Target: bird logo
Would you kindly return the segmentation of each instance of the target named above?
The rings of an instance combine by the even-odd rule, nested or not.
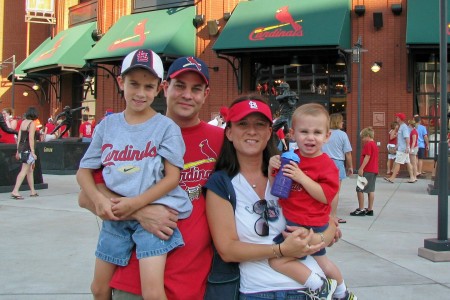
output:
[[[299,23],[303,22],[303,20],[295,20],[290,12],[288,6],[284,6],[277,9],[274,16],[276,20],[280,21],[280,24],[269,26],[263,27],[259,27],[253,30],[249,35],[249,39],[253,41],[259,41],[264,40],[268,38],[296,37],[303,36],[303,31],[302,27]],[[284,28],[288,28],[291,27],[291,30],[287,30]]]
[[[290,24],[294,30],[294,31],[298,31],[302,30],[302,26],[300,25],[295,21],[294,20],[292,16],[288,10],[288,6],[283,6],[277,10],[275,14],[275,18],[281,23],[288,24]]]

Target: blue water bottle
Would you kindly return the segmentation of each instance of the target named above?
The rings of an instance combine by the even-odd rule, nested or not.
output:
[[[288,198],[292,185],[292,179],[287,177],[283,175],[282,169],[285,164],[289,164],[290,161],[294,161],[297,163],[301,162],[299,156],[292,151],[287,151],[289,152],[284,152],[281,156],[281,166],[275,178],[273,185],[271,189],[271,194],[278,197],[283,199]]]

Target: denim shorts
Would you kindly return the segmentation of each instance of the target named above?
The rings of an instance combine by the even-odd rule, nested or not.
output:
[[[138,259],[165,254],[178,247],[185,246],[180,232],[177,228],[169,240],[162,240],[147,231],[136,221],[104,221],[100,233],[97,248],[95,254],[97,258],[116,265],[123,266],[127,266],[132,250],[136,245],[136,255]]]
[[[291,290],[271,291],[263,292],[247,294],[240,293],[239,300],[257,300],[265,299],[288,300],[305,300],[309,299],[305,293],[306,293],[306,289],[301,289],[299,290]]]
[[[347,176],[346,177],[345,161],[334,159],[332,159],[334,162],[339,171],[339,179],[342,180],[346,178]]]

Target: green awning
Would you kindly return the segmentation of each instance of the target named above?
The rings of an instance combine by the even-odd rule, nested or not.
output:
[[[407,19],[406,42],[407,45],[413,46],[439,45],[439,21],[440,17],[439,10],[439,1],[415,0],[408,0],[407,5]],[[447,15],[450,16],[450,1],[448,0],[447,3]]]
[[[60,71],[65,68],[82,68],[85,64],[84,55],[91,49],[94,42],[91,36],[92,31],[96,28],[96,22],[85,24],[70,28],[59,33],[52,40],[47,40],[31,54],[32,58],[22,67],[22,70],[27,73],[36,72],[49,73],[53,73],[56,71]]]
[[[25,66],[36,57],[37,53],[39,53],[51,40],[51,38],[47,38],[44,42],[39,45],[33,52],[18,65],[15,69],[15,75],[16,79],[20,79],[24,78],[27,74],[24,70],[24,66]],[[8,77],[10,81],[12,77],[12,73],[11,72]]]
[[[174,57],[195,55],[195,38],[196,30],[193,24],[196,10],[194,6],[190,7],[186,7],[154,11],[124,16],[119,19],[90,51],[83,57],[87,60],[96,61],[112,61],[119,60],[133,50],[141,48],[148,48],[161,55]]]
[[[213,47],[216,52],[225,54],[242,53],[256,51],[272,51],[275,49],[297,49],[305,47],[312,48],[337,48],[346,49],[350,48],[351,34],[350,11],[350,0],[293,1],[287,0],[256,0],[247,2],[240,2],[232,13],[231,17],[223,29]]]

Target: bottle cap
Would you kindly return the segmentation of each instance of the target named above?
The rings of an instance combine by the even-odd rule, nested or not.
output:
[[[286,152],[285,152],[280,156],[283,158],[284,158],[294,161],[298,163],[300,162],[300,159],[298,155],[293,152],[295,151],[291,150]]]

